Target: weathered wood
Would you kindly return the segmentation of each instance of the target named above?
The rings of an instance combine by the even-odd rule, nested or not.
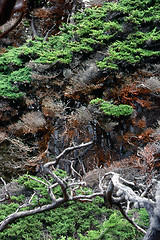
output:
[[[156,207],[154,208],[153,215],[150,220],[150,226],[143,240],[160,240],[160,183],[159,181],[157,185],[156,198]]]
[[[21,13],[19,17],[12,26],[0,35],[0,39],[4,37],[5,36],[17,26],[21,21],[23,17],[24,13],[24,1],[22,0],[0,0],[0,26],[4,25],[11,17],[12,16],[14,12],[19,12]]]

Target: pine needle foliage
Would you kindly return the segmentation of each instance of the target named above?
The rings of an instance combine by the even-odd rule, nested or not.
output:
[[[84,234],[91,229],[96,229],[100,226],[100,222],[104,219],[109,217],[110,211],[106,212],[105,206],[102,206],[103,202],[103,198],[98,197],[92,202],[85,203],[79,202],[72,202],[66,203],[56,209],[50,211],[19,219],[15,222],[11,224],[9,228],[0,233],[0,239],[3,240],[9,239],[12,240],[22,239],[20,240],[38,240],[45,239],[46,232],[52,239],[61,239],[61,236],[66,236],[71,237],[80,233]],[[22,184],[30,194],[36,191],[36,196],[32,200],[32,207],[48,204],[50,203],[50,199],[48,195],[48,191],[46,187],[41,183],[31,179],[27,176],[21,176],[18,180],[19,184]],[[11,204],[0,204],[0,221],[1,221],[10,214],[16,211],[16,210],[22,203],[25,199],[25,195],[21,195],[17,196],[13,196]],[[61,197],[62,195],[60,186],[57,186],[54,191],[55,197]],[[68,176],[64,171],[58,170],[56,174],[60,177]],[[39,180],[44,181],[44,178],[38,178]],[[87,187],[86,192],[91,191]],[[22,210],[26,210],[29,208],[23,208]],[[39,201],[36,199],[39,198]]]
[[[135,0],[128,1],[126,0],[120,0],[116,2],[107,2],[101,7],[94,7],[85,9],[84,12],[78,12],[72,17],[74,18],[73,23],[65,24],[61,27],[61,31],[57,36],[52,36],[46,41],[42,38],[37,37],[36,40],[28,40],[23,46],[16,48],[8,48],[4,53],[0,54],[0,68],[1,74],[6,75],[21,68],[24,68],[26,63],[30,61],[43,64],[52,64],[58,62],[65,64],[70,64],[75,56],[78,55],[83,57],[86,53],[88,54],[98,50],[102,50],[101,60],[97,61],[98,67],[104,70],[116,70],[120,67],[133,66],[140,64],[149,59],[157,59],[160,55],[160,27],[160,7],[159,0],[141,0],[143,1]],[[0,92],[0,96],[7,96],[5,92]],[[11,94],[11,97],[20,97],[16,94]],[[8,92],[12,91],[7,83],[8,87]],[[8,81],[6,77],[5,82]]]
[[[31,80],[31,69],[27,68],[29,67],[23,67],[25,68],[20,68],[19,70],[11,72],[10,74],[4,74],[2,71],[0,74],[0,96],[9,98],[13,99],[15,98],[19,98],[23,96],[24,94],[19,88],[21,84],[25,85],[25,83],[29,83]]]
[[[22,240],[29,240],[56,239],[73,240],[77,239],[84,240],[88,239],[93,240],[99,239],[116,240],[132,240],[136,239],[138,240],[142,239],[142,234],[136,231],[136,229],[126,220],[123,217],[118,210],[106,209],[102,198],[96,197],[93,201],[84,203],[80,202],[75,203],[75,202],[66,203],[56,209],[20,219],[18,219],[2,232],[0,232],[0,239],[4,240],[8,239],[13,240],[21,239]],[[26,194],[35,192],[36,194],[32,200],[32,204],[31,208],[39,205],[49,204],[50,200],[48,196],[48,189],[40,182],[38,182],[33,179],[29,178],[29,175],[19,176],[18,183],[24,186],[28,193]],[[11,196],[12,200],[9,204],[0,204],[0,221],[1,221],[16,210],[25,200],[25,196],[21,194],[18,196]],[[136,215],[140,216],[138,223],[141,226],[145,225],[148,228],[149,222],[147,212],[143,209],[137,211]],[[61,197],[62,194],[61,189],[58,185],[53,192],[57,197]],[[67,177],[67,174],[61,170],[54,172],[61,178]],[[90,188],[82,189],[87,193],[91,192]],[[36,178],[44,182],[44,178]],[[136,212],[133,209],[131,216]],[[20,210],[26,210],[29,208],[27,207]],[[53,180],[47,180],[51,182]]]
[[[97,105],[101,111],[105,114],[109,116],[119,117],[122,116],[126,116],[131,115],[133,111],[133,107],[128,105],[123,104],[117,105],[116,105],[111,102],[109,102],[99,98],[97,98],[90,101],[91,106],[92,105]]]
[[[109,218],[105,221],[103,223],[100,228],[101,229],[95,230],[90,230],[85,236],[81,234],[79,235],[80,239],[81,240],[89,240],[87,239],[94,240],[101,240],[99,239],[108,240],[132,240],[137,239],[135,240],[140,240],[143,238],[143,234],[139,232],[125,219],[122,216],[117,210],[113,210],[112,213]],[[147,212],[142,209],[143,210],[139,210],[138,212],[140,219],[145,219],[145,221],[149,219],[147,215]],[[143,226],[144,222],[143,223],[142,221],[138,223]],[[135,212],[135,210],[131,212]]]

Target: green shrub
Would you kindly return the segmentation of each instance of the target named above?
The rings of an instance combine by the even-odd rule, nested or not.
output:
[[[136,33],[132,34],[129,35],[126,40],[122,41],[116,40],[113,44],[109,46],[108,52],[108,56],[101,61],[102,62],[97,63],[100,68],[104,68],[105,67],[114,69],[118,69],[118,64],[123,63],[121,62],[126,62],[129,64],[134,65],[139,62],[143,60],[144,58],[151,57],[151,56],[156,57],[160,56],[160,51],[149,49],[143,47],[145,44],[151,40],[154,42],[156,42],[160,41],[160,31],[157,31],[155,27],[152,31],[146,33],[138,31]]]
[[[88,8],[83,12],[79,12],[74,15],[74,24],[64,24],[59,35],[50,37],[47,42],[37,37],[35,41],[29,40],[22,47],[14,48],[14,47],[6,49],[5,53],[0,53],[0,61],[1,81],[4,86],[5,90],[0,90],[0,95],[8,97],[19,97],[23,94],[13,94],[10,83],[7,76],[10,72],[24,67],[26,62],[31,61],[43,64],[52,64],[58,62],[65,64],[71,63],[74,56],[78,54],[82,56],[87,53],[87,54],[102,49],[101,60],[97,61],[97,65],[102,69],[116,70],[120,67],[123,67],[129,65],[134,66],[139,63],[142,64],[144,60],[149,60],[151,57],[157,59],[160,55],[159,47],[160,39],[160,32],[159,28],[160,18],[160,7],[159,0],[152,1],[150,0],[133,0],[129,1],[125,0],[115,2],[107,2],[101,7],[96,7]],[[18,92],[17,88],[14,92]]]
[[[127,116],[132,114],[133,110],[132,106],[122,104],[118,105],[115,105],[111,102],[109,102],[99,98],[95,99],[94,99],[90,101],[90,104],[93,105],[97,105],[102,112],[107,115],[110,116],[120,117],[121,116]]]
[[[88,202],[84,203],[80,202],[72,202],[66,203],[58,208],[50,211],[26,217],[22,219],[18,219],[13,223],[9,225],[9,227],[0,233],[0,239],[4,240],[8,239],[13,240],[19,239],[23,240],[32,240],[30,239],[39,240],[46,233],[54,239],[60,239],[61,236],[66,236],[71,237],[80,233],[85,234],[88,230],[93,229],[98,229],[100,225],[100,222],[109,216],[109,212],[106,211],[105,207],[102,207],[103,199],[98,197],[92,202]],[[18,182],[26,187],[30,193],[34,190],[36,192],[37,196],[41,196],[39,203],[43,205],[50,203],[50,201],[46,187],[41,183],[34,180],[30,179],[26,176],[23,176],[19,178]],[[0,205],[0,219],[1,221],[10,214],[14,212],[23,201],[25,196],[21,195],[17,197],[12,197],[13,203],[9,204],[4,204]],[[61,190],[59,186],[57,186],[54,192],[57,197],[59,197],[62,195]],[[38,206],[36,199],[38,197],[34,197],[32,203],[34,206]],[[67,176],[63,171],[59,171],[58,175],[63,176]],[[42,181],[45,180],[42,178],[38,178]]]
[[[48,236],[52,239],[62,239],[73,240],[78,239],[83,240],[87,239],[92,240],[98,239],[109,240],[138,240],[142,239],[142,234],[137,231],[128,221],[123,218],[119,211],[115,210],[107,209],[103,205],[103,198],[97,197],[91,202],[68,202],[56,209],[30,216],[21,219],[17,219],[14,223],[10,224],[3,232],[0,232],[0,240],[15,240],[19,239],[24,240],[41,240]],[[31,195],[34,189],[37,196],[41,197],[40,204],[44,205],[50,203],[50,201],[46,187],[41,183],[29,178],[26,176],[21,176],[18,180],[18,182],[26,187],[26,191],[29,191]],[[12,197],[12,203],[8,204],[0,204],[0,220],[1,221],[16,210],[25,198],[23,194],[17,197]],[[138,223],[141,227],[145,226],[148,227],[149,223],[148,215],[145,209],[135,210],[130,211],[130,215],[135,214],[138,218]],[[61,197],[61,190],[59,186],[57,186],[54,193],[57,197]],[[57,174],[61,177],[67,176],[64,171],[58,170]],[[32,201],[33,207],[38,205],[35,196]],[[37,178],[42,181],[46,181],[42,178]],[[86,191],[90,191],[88,188]]]
[[[96,240],[100,239],[107,240],[132,240],[137,239],[135,240],[140,240],[145,236],[140,232],[138,231],[125,219],[123,217],[117,210],[114,210],[107,221],[104,221],[99,230],[92,230],[88,231],[87,235],[85,236],[81,234],[79,235],[80,239],[81,240]],[[144,208],[139,210],[134,210],[130,211],[130,216],[134,213],[136,213],[141,221],[136,220],[137,223],[138,221],[139,226],[144,227],[144,224],[147,228],[149,224],[149,220],[147,212]]]
[[[21,68],[17,71],[14,71],[5,75],[6,74],[0,73],[0,96],[10,98],[18,98],[23,96],[23,92],[21,92],[19,88],[22,84],[23,86],[27,83],[31,81],[31,70],[27,67],[23,67],[25,68]]]

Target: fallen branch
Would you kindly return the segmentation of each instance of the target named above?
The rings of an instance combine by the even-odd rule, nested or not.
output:
[[[100,182],[100,188],[103,189],[103,181],[104,181],[106,177],[110,176],[111,178],[110,182],[109,182],[107,190],[105,194],[106,194],[106,201],[110,203],[110,205],[116,205],[119,209],[123,216],[135,227],[140,231],[146,235],[144,239],[145,240],[156,240],[160,239],[160,181],[158,182],[157,183],[156,202],[152,200],[139,195],[134,192],[131,188],[127,186],[122,183],[123,182],[132,186],[134,188],[135,184],[131,182],[126,181],[125,179],[121,178],[119,174],[112,172],[110,172],[105,174],[102,178]],[[127,216],[127,213],[129,209],[130,204],[131,204],[136,208],[145,208],[147,211],[149,215],[150,221],[150,226],[147,232],[139,226]],[[122,203],[126,202],[126,212],[124,207],[122,207]],[[146,190],[145,193],[146,195]]]
[[[1,176],[0,180],[3,182],[5,191],[5,197],[1,199],[0,198],[0,202],[3,202],[9,199],[10,199],[10,195],[7,188],[7,185],[3,178]]]
[[[48,196],[50,197],[51,203],[42,205],[38,202],[41,197],[36,191],[30,196],[30,199],[18,207],[16,211],[5,218],[0,224],[0,231],[3,231],[7,226],[9,224],[17,219],[51,210],[57,208],[61,205],[66,202],[72,201],[89,202],[97,196],[101,196],[104,198],[105,202],[110,204],[110,206],[115,205],[117,206],[122,214],[136,229],[140,231],[144,234],[146,234],[144,240],[160,240],[160,181],[156,181],[157,183],[156,202],[143,196],[147,194],[147,190],[152,186],[147,187],[143,194],[140,193],[142,187],[140,184],[139,186],[133,182],[128,181],[115,172],[110,172],[106,173],[103,177],[99,179],[99,191],[95,193],[89,192],[83,193],[83,189],[86,185],[85,181],[80,181],[82,177],[78,174],[75,174],[80,177],[80,180],[62,178],[57,176],[55,168],[54,168],[65,154],[75,150],[90,146],[92,142],[87,143],[83,143],[77,146],[69,147],[67,148],[61,153],[56,157],[55,161],[49,162],[42,165],[41,173],[42,173],[43,180],[40,180],[35,177],[27,176],[38,183],[43,184],[47,188]],[[145,208],[149,214],[150,222],[150,226],[147,232],[136,224],[133,220],[129,218],[127,214],[131,205],[137,208]],[[7,200],[10,196],[5,181],[1,178],[4,185],[6,195],[5,198],[0,200],[1,202]],[[57,197],[54,193],[54,189],[58,186],[60,186],[62,194],[62,197]],[[110,183],[106,184],[106,178],[109,178],[109,182]],[[71,165],[72,171],[75,171],[72,164]],[[27,206],[28,210],[21,210]],[[37,205],[35,204],[35,200],[37,200]],[[51,183],[48,179],[52,179]],[[136,188],[136,192],[132,190]],[[139,187],[139,194],[137,191]]]
[[[64,179],[62,179],[56,175],[56,173],[51,170],[50,166],[57,164],[61,157],[65,155],[67,153],[71,151],[85,147],[86,147],[92,144],[92,142],[87,142],[89,143],[83,143],[77,146],[70,147],[65,149],[61,154],[56,157],[56,163],[55,161],[44,164],[42,168],[42,172],[43,176],[48,176],[50,178],[54,179],[54,183],[52,184],[46,179],[43,177],[44,181],[38,179],[34,177],[28,176],[31,179],[35,181],[44,185],[48,190],[48,194],[51,200],[51,204],[50,204],[35,206],[34,209],[30,209],[22,211],[19,212],[20,209],[27,207],[34,206],[32,202],[33,198],[36,197],[36,193],[32,194],[28,202],[25,203],[18,207],[18,209],[13,213],[8,216],[1,222],[0,223],[0,231],[3,231],[7,226],[9,224],[19,218],[21,218],[43,212],[48,211],[52,209],[58,208],[61,205],[66,202],[73,201],[80,201],[82,202],[91,201],[93,197],[99,196],[103,196],[102,192],[90,194],[91,195],[86,195],[76,194],[76,190],[75,186],[81,186],[81,187],[85,186],[84,182],[75,182],[74,183],[73,178],[71,182],[69,182]],[[57,188],[58,184],[61,188],[61,192],[62,190],[63,197],[56,198],[53,191],[56,186]],[[10,196],[9,195],[6,185],[5,181],[1,178],[1,181],[4,183],[6,195]],[[8,199],[6,196],[5,199],[1,199],[4,201]],[[74,190],[74,195],[73,193]]]
[[[78,145],[66,148],[57,156],[56,155],[55,161],[52,161],[45,164],[44,167],[48,168],[49,166],[53,165],[55,167],[57,166],[61,158],[66,154],[67,154],[72,151],[83,148],[90,146],[90,145],[94,143],[91,141],[90,142],[79,144],[81,145]]]

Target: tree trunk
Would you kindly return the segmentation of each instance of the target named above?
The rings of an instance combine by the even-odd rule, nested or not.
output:
[[[144,240],[160,240],[160,231],[159,231],[154,228],[149,228],[147,232],[147,233],[143,239]]]
[[[160,183],[159,181],[157,185],[156,198],[155,196],[156,200],[156,205],[154,209],[153,215],[150,220],[150,226],[143,240],[160,240]]]

